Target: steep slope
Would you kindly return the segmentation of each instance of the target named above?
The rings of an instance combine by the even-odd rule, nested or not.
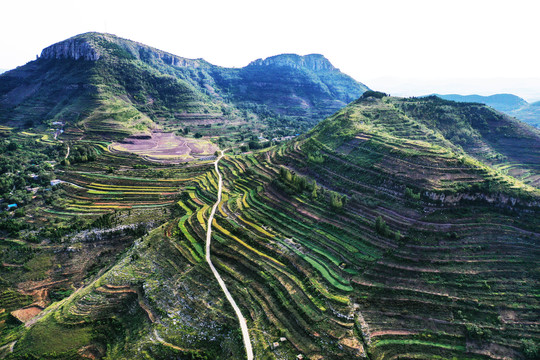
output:
[[[539,173],[540,153],[539,130],[531,127],[506,115],[497,112],[485,106],[463,103],[456,104],[439,100],[435,98],[429,98],[426,102],[410,99],[396,102],[397,107],[401,109],[405,114],[418,120],[433,130],[437,130],[454,144],[461,146],[465,152],[484,163],[502,170],[505,172],[537,187],[540,185]]]
[[[284,201],[292,205],[289,215],[295,219],[311,217],[314,226],[321,229],[321,223],[330,222],[348,245],[363,244],[383,248],[381,255],[371,248],[359,251],[375,257],[374,261],[358,260],[352,250],[335,249],[337,241],[330,242],[312,252],[301,250],[306,255],[315,253],[337,256],[346,263],[343,270],[360,265],[359,274],[349,277],[353,289],[349,295],[357,309],[355,319],[371,359],[419,358],[477,358],[481,359],[522,358],[533,359],[539,353],[533,344],[539,340],[536,322],[530,317],[540,306],[529,288],[538,274],[536,255],[540,248],[540,236],[538,232],[539,190],[524,185],[473,157],[484,158],[482,154],[455,146],[444,136],[465,126],[460,120],[467,119],[471,129],[478,131],[478,140],[490,145],[495,139],[483,139],[483,132],[474,123],[491,122],[492,110],[479,111],[478,105],[470,105],[466,116],[461,116],[464,105],[431,99],[399,99],[368,92],[360,99],[320,124],[286,150],[276,152],[274,160],[297,172],[281,171],[282,188],[295,195]],[[535,130],[522,133],[523,128],[513,120],[497,114],[497,125],[508,127],[508,133],[538,142],[540,138]],[[529,171],[538,177],[538,157],[529,158],[538,148],[529,148],[523,159],[530,160]],[[333,216],[322,216],[314,209],[320,209],[321,194],[328,207],[338,213]],[[508,155],[520,158],[521,149],[513,153],[510,147],[504,150]],[[338,193],[312,190],[321,185]],[[305,241],[305,247],[313,247],[313,242]],[[348,236],[358,240],[347,243]]]
[[[43,50],[39,59],[0,76],[0,121],[4,124],[29,127],[46,122],[67,121],[73,126],[80,126],[83,131],[98,132],[102,129],[100,136],[124,136],[129,133],[148,131],[158,128],[178,130],[185,126],[195,126],[222,123],[236,125],[250,123],[253,127],[257,122],[264,128],[291,127],[289,134],[311,126],[362,93],[366,87],[340,72],[320,55],[310,55],[290,66],[279,65],[264,67],[253,64],[242,69],[228,69],[212,65],[201,59],[186,59],[145,45],[108,34],[85,33],[53,45]]]
[[[509,94],[498,94],[489,96],[471,95],[456,95],[458,94],[441,95],[435,95],[446,100],[461,102],[472,102],[485,104],[499,111],[507,114],[536,127],[540,127],[540,108],[538,107],[538,103],[529,103],[523,99],[515,95]]]

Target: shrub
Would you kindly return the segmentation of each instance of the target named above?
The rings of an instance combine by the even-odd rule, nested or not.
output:
[[[539,359],[540,357],[540,345],[537,343],[532,339],[523,339],[522,342],[522,350],[524,354],[527,359]]]
[[[376,218],[375,225],[375,229],[380,235],[387,236],[390,234],[390,230],[388,226],[381,216],[379,216]]]
[[[332,208],[337,209],[341,209],[343,206],[343,201],[341,197],[337,193],[333,192],[331,192],[330,197],[330,204]]]
[[[389,95],[383,92],[369,90],[365,92],[364,92],[362,96],[363,100],[364,99],[371,97],[379,99],[389,96]]]
[[[406,198],[413,200],[420,200],[420,193],[414,193],[411,189],[407,187],[404,194]]]
[[[473,339],[485,339],[490,337],[492,332],[488,329],[483,328],[475,324],[466,324],[466,336]]]

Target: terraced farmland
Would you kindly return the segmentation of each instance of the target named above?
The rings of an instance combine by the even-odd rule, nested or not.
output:
[[[537,313],[539,304],[535,292],[536,269],[529,267],[538,259],[540,235],[531,229],[532,215],[521,214],[517,219],[500,210],[479,203],[467,209],[432,205],[427,213],[411,208],[409,199],[372,188],[358,189],[342,209],[331,207],[329,200],[333,191],[309,181],[303,191],[282,188],[291,185],[279,179],[283,163],[293,164],[302,152],[302,145],[253,155],[224,157],[220,168],[224,176],[224,196],[216,214],[212,252],[217,266],[246,317],[256,357],[293,358],[300,354],[308,357],[392,359],[405,356],[411,358],[443,358],[494,359],[502,357],[520,358],[524,339],[539,339]],[[203,260],[203,242],[208,211],[216,196],[216,175],[209,171],[184,189],[177,203],[184,215],[155,230],[136,244],[116,266],[77,296],[70,298],[54,316],[59,324],[73,321],[93,327],[97,318],[116,310],[98,306],[105,292],[117,297],[122,293],[139,294],[139,300],[107,300],[112,303],[139,302],[138,343],[151,358],[158,353],[176,351],[185,354],[202,351],[220,358],[226,356],[181,333],[216,334],[203,325],[209,316],[218,323],[236,327],[231,309],[220,299],[215,315],[208,315],[203,299],[219,298],[219,290],[207,280],[198,297],[171,290],[172,282],[192,293],[195,279],[211,278]],[[379,215],[387,225],[387,232],[377,230],[375,224]],[[189,323],[189,330],[173,330],[187,319],[200,319]],[[241,354],[240,338],[226,340],[234,348]],[[218,335],[227,337],[225,328],[219,326]],[[158,255],[167,253],[167,259]]]
[[[212,260],[245,317],[256,359],[296,359],[299,355],[311,359],[533,359],[540,336],[538,286],[540,243],[538,216],[539,190],[504,171],[504,165],[491,166],[458,147],[442,146],[449,140],[440,133],[419,125],[415,118],[378,118],[368,125],[364,110],[355,108],[342,111],[294,141],[257,152],[238,154],[229,151],[218,165],[223,178],[223,195],[212,224]],[[131,223],[155,221],[129,243],[112,263],[88,274],[70,294],[55,302],[23,328],[9,329],[2,346],[17,339],[9,359],[34,355],[46,358],[78,358],[92,354],[96,357],[165,359],[172,358],[241,359],[245,353],[236,317],[205,262],[204,246],[210,209],[217,200],[218,178],[209,160],[176,165],[150,163],[132,155],[108,152],[105,144],[89,144],[99,154],[95,160],[61,165],[56,173],[65,194],[42,211],[72,219],[83,217],[98,227],[108,221],[114,230]],[[23,263],[47,276],[42,268],[53,260],[43,257]],[[94,240],[77,234],[66,236],[72,249]],[[17,298],[17,306],[27,306],[28,298]],[[535,167],[526,166],[534,177]]]

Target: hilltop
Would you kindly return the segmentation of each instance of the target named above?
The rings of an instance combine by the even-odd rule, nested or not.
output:
[[[333,67],[322,55],[296,56],[295,66],[283,65],[283,61],[274,62],[273,66],[262,66],[256,61],[243,69],[229,69],[213,65],[202,59],[188,59],[159,50],[146,45],[109,34],[85,33],[45,48],[37,60],[3,74],[0,78],[0,120],[2,124],[26,128],[60,120],[92,137],[121,138],[137,132],[149,132],[156,129],[181,130],[186,127],[221,124],[232,137],[237,137],[241,132],[238,127],[245,127],[244,133],[249,134],[248,126],[268,132],[267,136],[293,134],[310,127],[361,94],[367,88]],[[273,59],[289,59],[292,55],[279,55]]]
[[[384,183],[399,183],[425,190],[453,192],[456,187],[464,189],[476,182],[475,186],[487,184],[484,175],[499,177],[502,173],[510,175],[505,181],[513,182],[518,179],[535,187],[539,187],[540,134],[538,130],[480,104],[458,103],[433,97],[421,98],[396,98],[377,92],[368,91],[359,99],[322,122],[306,135],[306,144],[320,150],[329,149],[352,162],[357,161],[364,165],[374,160],[378,171],[388,173]],[[367,174],[363,181],[377,183],[380,179]],[[443,174],[448,167],[449,174]]]

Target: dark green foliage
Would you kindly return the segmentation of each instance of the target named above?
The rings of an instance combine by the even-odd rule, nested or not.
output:
[[[92,227],[95,227],[103,229],[109,228],[113,226],[112,214],[104,214],[98,218],[92,223]]]
[[[35,187],[49,186],[50,179],[53,179],[52,168],[46,161],[57,161],[62,148],[58,145],[51,145],[38,142],[31,138],[19,139],[13,138],[10,140],[0,140],[0,157],[0,172],[4,175],[0,177],[0,196],[8,203],[16,203],[19,208],[23,206],[31,200],[33,195],[26,190],[26,186]],[[14,146],[17,147],[18,151],[8,151],[7,149]]]
[[[406,188],[404,194],[406,198],[413,200],[420,200],[420,193],[414,193],[413,190],[407,187]]]
[[[320,164],[324,163],[324,156],[318,151],[317,151],[313,153],[308,153],[308,160],[316,164]]]
[[[375,228],[376,232],[383,236],[389,236],[390,232],[389,226],[386,223],[382,218],[383,217],[379,216],[376,219],[375,224]]]
[[[531,360],[540,358],[540,346],[538,342],[532,339],[523,339],[522,342],[522,350],[526,358],[527,359],[531,359]]]
[[[16,143],[12,141],[13,142],[8,142],[10,143],[6,146],[6,150],[11,152],[15,151],[19,148],[17,144],[18,143]]]
[[[372,98],[381,99],[388,96],[389,95],[383,92],[375,91],[371,90],[367,90],[362,94],[362,98],[365,99],[372,97]]]
[[[49,293],[49,298],[50,298],[52,302],[59,301],[71,295],[74,291],[73,289],[60,289],[58,290],[54,290],[50,292]]]
[[[13,219],[8,219],[0,221],[0,231],[5,231],[8,235],[13,236],[17,236],[19,233],[19,231],[27,228],[27,224],[21,221],[17,221]]]
[[[342,208],[344,203],[343,200],[343,199],[339,194],[334,192],[330,192],[330,204],[332,208],[337,210]]]
[[[466,324],[465,327],[467,337],[474,339],[480,339],[485,340],[491,337],[491,332],[489,329],[483,328],[479,326],[476,324]]]
[[[97,153],[94,147],[90,145],[78,145],[72,147],[70,151],[70,157],[71,163],[83,163],[91,161],[95,161],[97,157]]]
[[[315,189],[316,185],[315,183],[309,183],[306,177],[297,174],[284,167],[280,167],[280,180],[296,193],[301,195],[305,191],[311,189],[311,190]]]

